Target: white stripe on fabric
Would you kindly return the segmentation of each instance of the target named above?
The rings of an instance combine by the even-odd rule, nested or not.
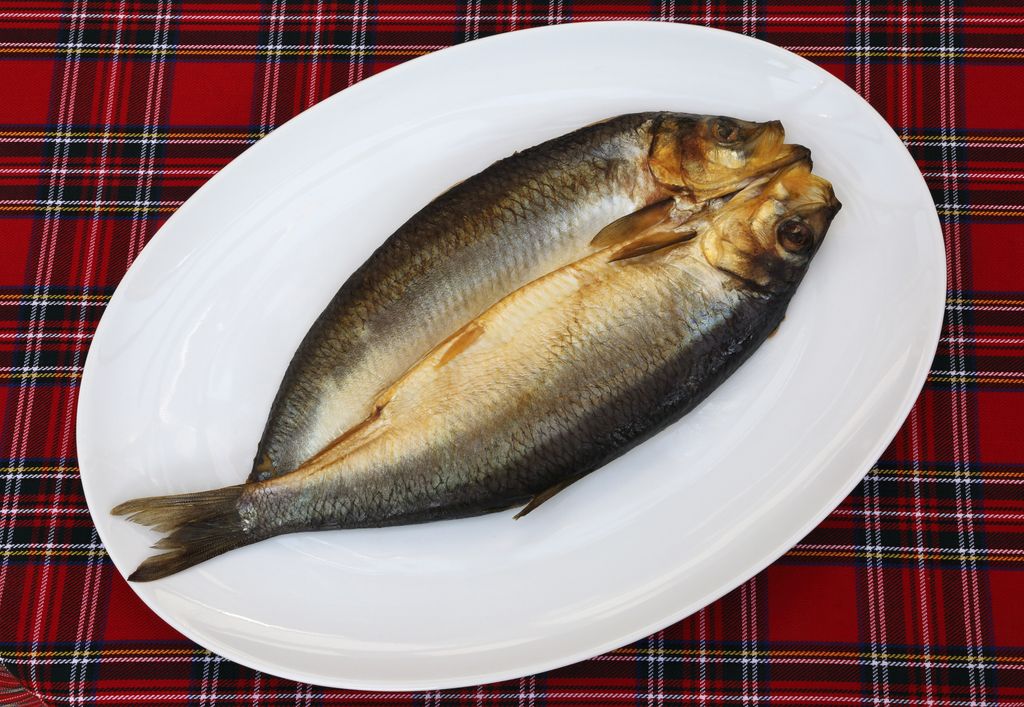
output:
[[[36,293],[45,297],[48,293],[53,271],[60,221],[53,211],[48,209],[43,221],[40,257],[36,271]],[[67,57],[62,78],[61,95],[58,113],[58,126],[73,122],[81,60],[80,54],[72,53]],[[27,453],[35,387],[23,382],[19,388],[18,413],[24,413],[22,425],[16,418],[14,439],[16,447],[13,455],[21,459],[22,469]],[[32,651],[39,650],[42,640],[43,619],[47,612],[47,600],[52,568],[51,555],[44,556],[38,589],[34,590],[35,612],[31,634]],[[66,182],[64,170],[69,162],[69,146],[63,144],[56,152],[56,171],[49,183],[48,197],[55,200],[62,197]],[[32,339],[26,346],[26,359],[30,365],[41,365],[42,337]],[[41,333],[45,325],[45,309],[33,308],[30,320],[30,333]],[[72,20],[69,33],[73,41],[83,41],[85,20]],[[42,693],[37,666],[31,665],[29,672],[30,689],[37,694]],[[48,542],[54,542],[58,514],[52,510],[47,535]],[[83,13],[86,9],[86,0],[77,0],[73,8]],[[59,493],[63,486],[63,476],[55,479],[55,490]],[[4,577],[0,577],[0,597],[3,593]],[[8,527],[13,535],[15,521],[11,520]],[[4,543],[11,543],[14,535],[4,537]],[[20,481],[13,492],[16,496],[20,494]],[[54,500],[54,508],[59,507],[59,500]],[[8,563],[3,564],[4,575]],[[11,503],[17,504],[17,497]]]
[[[97,602],[96,598],[105,561],[105,554],[89,554],[87,559],[83,590],[81,596],[75,642],[75,651],[81,651],[94,634]],[[85,259],[85,268],[81,278],[83,292],[87,294],[94,275],[99,228],[102,218],[101,208],[105,186],[105,175],[100,174],[97,180],[94,208],[90,224]],[[112,130],[114,97],[119,87],[118,81],[119,57],[116,53],[111,59],[109,75],[106,84],[107,95],[104,113],[104,131]],[[70,679],[71,689],[84,701],[87,685],[88,670],[82,662],[72,667]],[[74,418],[74,401],[78,395],[69,395],[68,408],[65,412],[65,427],[60,449],[61,456],[68,456],[70,452],[70,432],[71,422]],[[78,306],[79,311],[77,329],[79,335],[86,334],[86,321],[89,310],[84,298]],[[83,350],[77,346],[73,352],[73,366],[78,369],[83,363]],[[114,42],[117,46],[123,37],[124,19],[119,19],[116,26]],[[105,142],[100,145],[100,163],[106,163],[110,144]],[[120,13],[126,10],[126,0],[120,0]],[[98,536],[93,528],[92,533],[92,543],[98,543]],[[59,487],[54,502],[59,503],[61,495]]]
[[[258,23],[263,19],[263,15],[239,13],[232,14],[141,13],[125,15],[128,19],[146,21],[170,20],[187,23],[210,22],[243,22]],[[909,21],[919,24],[960,25],[1024,25],[1024,17],[990,16],[969,16],[937,17],[925,15],[909,16]],[[0,19],[67,19],[114,20],[119,18],[119,13],[71,13],[16,11],[0,12]],[[753,18],[756,22],[777,23],[802,23],[845,24],[850,20],[846,15],[760,15]],[[377,22],[459,22],[463,17],[456,14],[384,14],[374,15]],[[512,13],[517,21],[556,22],[565,19],[549,10],[549,14]],[[576,22],[631,19],[623,14],[616,15],[580,13],[572,18]],[[324,21],[356,21],[361,15],[358,9],[355,13],[336,13],[324,15]],[[693,23],[710,21],[711,12],[707,10],[704,15],[679,16],[675,21]],[[863,22],[875,24],[891,24],[894,17],[882,15],[867,15],[862,18]],[[284,18],[288,22],[309,22],[315,20],[315,15],[297,13]],[[743,15],[720,15],[715,18],[721,22],[743,22]],[[482,15],[481,20],[495,22],[509,19],[510,15]]]
[[[323,21],[323,0],[317,0],[316,7],[313,31],[313,41],[309,85],[306,104],[307,108],[315,104],[318,96],[318,73],[320,61],[319,55],[321,50],[321,37]]]

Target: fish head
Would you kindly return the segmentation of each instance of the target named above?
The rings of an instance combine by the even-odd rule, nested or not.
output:
[[[788,289],[800,281],[811,259],[820,246],[832,220],[841,207],[828,181],[812,173],[809,159],[785,168],[771,178],[751,185],[734,196],[721,210],[700,237],[701,250],[708,262],[758,288],[771,291]]]
[[[701,116],[682,114],[669,114],[661,119],[655,129],[648,160],[649,167],[655,179],[666,187],[689,191],[696,200],[705,200],[738,191],[755,180],[775,172],[789,164],[809,158],[809,151],[803,146],[785,143],[785,131],[780,121],[754,122],[723,116]]]

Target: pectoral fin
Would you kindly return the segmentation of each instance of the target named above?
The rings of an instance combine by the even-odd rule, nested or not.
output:
[[[513,517],[515,521],[526,515],[567,487],[582,477],[576,476],[558,483],[547,489],[537,494]]]
[[[670,215],[675,205],[675,199],[670,198],[651,204],[612,222],[603,228],[591,241],[591,245],[600,248],[629,240],[639,235],[644,231],[658,225]]]
[[[481,336],[484,332],[484,327],[474,320],[467,325],[455,335],[451,338],[451,342],[435,366],[439,368],[445,365],[465,350]]]
[[[622,247],[614,251],[609,259],[609,263],[644,255],[665,248],[679,244],[689,240],[696,236],[697,231],[693,229],[687,229],[678,231],[666,229],[667,230],[657,230],[631,241]]]

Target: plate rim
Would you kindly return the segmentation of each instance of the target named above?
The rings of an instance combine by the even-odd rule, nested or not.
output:
[[[918,166],[899,136],[875,108],[835,75],[797,54],[756,37],[691,23],[644,20],[602,20],[545,25],[496,34],[440,49],[403,62],[335,93],[289,119],[244,150],[195,191],[159,228],[128,268],[104,310],[90,343],[80,383],[76,414],[76,450],[83,493],[95,530],[116,570],[126,577],[93,517],[89,476],[82,473],[87,465],[82,450],[89,448],[83,442],[83,410],[91,409],[98,394],[92,381],[96,364],[90,365],[94,348],[109,327],[109,313],[121,307],[128,288],[121,286],[136,279],[157,250],[151,247],[184,210],[193,208],[196,197],[210,191],[254,158],[268,141],[279,142],[298,118],[312,112],[328,110],[339,97],[402,76],[408,68],[439,53],[463,52],[467,46],[512,41],[518,34],[569,33],[593,31],[595,27],[618,27],[625,31],[693,33],[752,47],[803,67],[845,91],[869,109],[872,120],[883,129],[883,140],[894,141],[901,149],[892,151],[919,176],[914,186],[932,204],[925,229],[932,232],[942,245],[934,251],[936,260],[922,269],[935,278],[935,295],[928,328],[930,345],[924,350],[933,352],[938,345],[945,314],[947,264],[942,226],[933,199]],[[922,353],[907,393],[895,410],[868,456],[850,467],[856,470],[838,487],[838,491],[796,531],[761,556],[761,560],[734,574],[712,591],[655,621],[582,650],[515,668],[434,680],[376,680],[338,679],[286,668],[245,653],[241,655],[233,647],[209,636],[196,637],[199,633],[180,623],[175,616],[150,602],[129,584],[143,603],[169,625],[190,640],[234,662],[271,675],[327,687],[373,691],[402,692],[470,687],[533,675],[580,662],[648,636],[687,617],[725,595],[767,568],[821,523],[860,482],[901,428],[924,387],[933,360]]]

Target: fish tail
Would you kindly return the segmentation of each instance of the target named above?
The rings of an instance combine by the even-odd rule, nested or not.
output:
[[[252,536],[243,529],[238,504],[246,485],[236,485],[204,492],[134,499],[120,504],[111,510],[112,514],[126,516],[133,521],[168,534],[152,546],[165,552],[146,559],[129,577],[130,581],[149,581],[165,577],[238,547],[252,543],[261,538]]]

